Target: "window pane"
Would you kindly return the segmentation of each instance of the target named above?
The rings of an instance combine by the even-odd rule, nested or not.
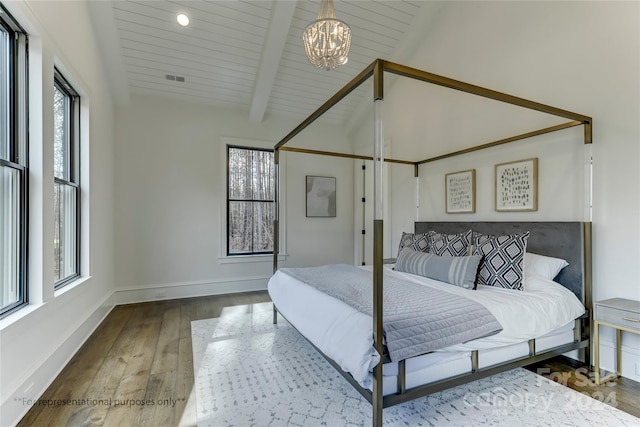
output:
[[[275,215],[274,204],[270,202],[254,202],[253,213],[253,252],[266,252],[273,251],[273,223]]]
[[[230,202],[229,207],[229,254],[236,254],[262,252],[268,252],[273,251],[273,234],[274,204],[271,202]]]
[[[56,282],[75,275],[77,270],[76,265],[76,227],[77,189],[73,186],[57,183],[55,183],[54,204],[55,208],[54,219],[54,274]]]
[[[21,298],[19,289],[20,253],[20,171],[0,165],[0,304],[2,308],[19,301]]]
[[[228,168],[229,172],[229,199],[252,199],[252,150],[233,148],[229,147],[229,163]]]
[[[9,93],[9,45],[9,36],[7,32],[0,27],[0,158],[7,160],[14,160],[9,158],[9,122],[10,118],[9,111],[10,100]]]
[[[274,169],[273,152],[267,151],[249,149],[233,148],[229,147],[229,199],[258,200],[274,200]]]
[[[67,95],[54,86],[54,177],[68,180],[68,141],[70,137],[68,130],[68,104],[69,100]]]
[[[229,253],[237,254],[240,253],[248,253],[252,252],[253,240],[252,236],[253,224],[253,204],[250,202],[229,202],[228,235],[228,239]]]
[[[274,184],[273,153],[265,151],[253,151],[253,183],[253,198],[256,200],[274,200]]]
[[[16,46],[17,52],[17,60],[15,66],[15,72],[17,76],[17,83],[14,89],[15,107],[15,118],[17,125],[14,138],[16,146],[15,153],[16,158],[12,161],[24,166],[28,166],[27,143],[28,115],[27,110],[27,37],[23,34],[18,34]]]

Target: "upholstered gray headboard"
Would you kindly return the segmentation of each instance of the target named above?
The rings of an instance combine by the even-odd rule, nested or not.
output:
[[[569,264],[554,280],[574,292],[581,301],[585,302],[585,296],[584,278],[585,274],[584,257],[584,227],[582,222],[415,222],[415,233],[422,233],[432,230],[442,233],[451,234],[463,232],[470,229],[478,233],[495,235],[504,234],[511,234],[530,231],[530,235],[527,244],[527,252],[565,259]]]

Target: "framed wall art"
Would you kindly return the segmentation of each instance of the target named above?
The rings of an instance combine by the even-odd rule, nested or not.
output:
[[[475,213],[475,190],[476,186],[475,179],[475,169],[445,174],[445,186],[446,208],[446,213]]]
[[[306,217],[336,217],[336,177],[311,176],[306,176]]]
[[[537,180],[538,158],[531,158],[522,160],[495,165],[495,211],[537,211]]]

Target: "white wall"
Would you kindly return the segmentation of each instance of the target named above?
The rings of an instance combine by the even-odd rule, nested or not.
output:
[[[289,132],[298,123],[288,119],[267,118],[262,124],[247,123],[247,112],[216,108],[133,94],[130,106],[117,109],[116,190],[116,253],[118,301],[127,302],[263,289],[272,272],[272,256],[264,256],[259,263],[255,258],[225,257],[224,241],[226,184],[225,171],[226,143],[271,147]],[[352,167],[349,160],[282,152],[281,167],[286,176],[283,186],[287,203],[281,208],[288,218],[284,226],[287,257],[282,266],[299,266],[333,262],[351,262],[353,258]],[[305,175],[335,176],[337,180],[337,218],[305,218]],[[329,126],[314,125],[290,142],[289,146],[309,146],[326,150],[346,144],[344,136]]]
[[[594,120],[594,206],[593,210],[594,300],[616,297],[640,299],[640,174],[638,166],[640,155],[640,131],[638,125],[640,114],[640,2],[451,2],[445,9],[409,65],[435,73],[591,116]],[[421,167],[422,216],[430,219],[471,220],[501,220],[536,219],[582,220],[582,178],[574,177],[581,174],[580,127],[552,135],[537,137],[531,147],[518,143],[507,148],[498,148]],[[533,213],[497,213],[493,211],[493,165],[502,161],[516,160],[533,156],[540,157],[540,211]],[[477,211],[475,215],[448,215],[444,213],[444,173],[476,167],[478,176]],[[385,133],[395,141],[416,138],[415,128],[405,131],[393,125],[406,122],[408,116],[420,118],[421,106],[408,104],[396,114],[385,96]],[[640,380],[635,364],[640,362],[640,341],[634,334],[623,334],[624,376]],[[607,329],[603,334],[603,365],[611,369],[613,333]],[[469,125],[478,125],[472,120],[449,124],[452,132]],[[403,214],[395,211],[394,218],[413,218],[413,211],[405,209]],[[488,121],[481,129],[487,134],[498,128]],[[567,143],[554,143],[553,139],[567,137]],[[437,106],[429,113],[438,114]]]
[[[354,243],[352,237],[354,227],[353,218],[353,190],[354,168],[353,161],[349,159],[293,153],[285,153],[286,183],[286,220],[283,225],[287,231],[287,252],[289,256],[282,266],[291,267],[314,266],[335,263],[354,263]],[[306,175],[336,177],[336,218],[306,217],[305,201],[306,193]],[[346,145],[345,139],[333,141]],[[292,140],[292,146],[296,145],[296,140]],[[322,141],[318,137],[315,141]]]
[[[432,220],[477,221],[487,220],[520,221],[524,219],[535,221],[555,220],[560,221],[582,220],[584,209],[583,158],[584,148],[582,127],[561,131],[551,136],[537,137],[482,151],[459,156],[454,159],[439,161],[420,166],[420,218]],[[508,162],[538,157],[538,210],[531,212],[495,212],[494,191],[495,164]],[[444,174],[469,169],[476,169],[476,214],[446,214]]]
[[[35,176],[52,176],[52,116],[44,106],[52,105],[51,79],[55,60],[89,102],[90,161],[89,194],[84,193],[90,242],[85,282],[56,294],[51,290],[52,211],[51,183],[32,182],[31,279],[34,305],[0,322],[1,425],[12,425],[28,408],[20,399],[38,397],[111,307],[114,282],[118,301],[126,302],[263,288],[271,272],[270,258],[261,263],[228,263],[220,254],[220,242],[224,208],[224,182],[220,177],[224,166],[222,137],[229,137],[274,143],[298,123],[269,117],[261,124],[247,124],[247,113],[134,95],[130,107],[113,110],[85,3],[78,2],[4,2],[31,34],[32,68],[42,67],[31,83],[42,91],[32,91],[31,172]],[[449,2],[408,65],[592,116],[594,120],[594,298],[624,297],[640,299],[640,208],[639,55],[639,3],[599,2]],[[354,169],[351,161],[288,153],[282,156],[285,171],[287,260],[282,264],[294,266],[354,260],[353,225]],[[560,161],[545,148],[552,137],[542,137],[538,152],[516,145],[498,154],[503,160],[533,156],[541,157],[540,208],[537,219],[582,219],[573,202],[580,184],[570,168],[562,169],[569,186],[555,187],[551,175]],[[518,214],[493,213],[488,181],[497,159],[488,154],[444,163],[422,172],[424,177],[472,167],[478,168],[478,219],[522,217]],[[308,174],[336,176],[338,184],[338,217],[334,219],[304,218],[304,175]],[[412,168],[392,167],[393,238],[414,221]],[[298,137],[295,144],[321,149],[344,147],[348,139],[333,127],[316,126]],[[423,202],[423,213],[448,218],[443,212],[443,186],[436,181],[433,188],[423,188],[430,203]],[[422,120],[422,112],[418,107],[395,117],[385,99],[386,123],[404,124],[406,129]],[[624,334],[624,376],[635,378],[631,359],[640,354],[637,338]],[[389,126],[393,157],[403,157],[393,144],[415,137]],[[610,367],[611,357],[612,334],[603,334],[603,364]],[[579,153],[568,148],[562,158],[569,162]],[[488,135],[494,130],[488,124],[484,129]],[[429,115],[439,114],[437,106]]]
[[[81,2],[2,2],[30,35],[29,54],[30,101],[29,134],[30,139],[29,260],[29,305],[0,321],[0,425],[14,425],[30,408],[29,399],[38,398],[113,306],[113,192],[114,116],[112,103],[86,5]],[[53,290],[53,98],[53,71],[54,63],[82,96],[82,194],[83,224],[82,279],[58,291]]]

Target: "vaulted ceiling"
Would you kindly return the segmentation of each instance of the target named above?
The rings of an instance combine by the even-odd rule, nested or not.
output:
[[[348,64],[328,72],[315,68],[307,61],[302,42],[302,34],[306,25],[316,19],[320,6],[320,0],[186,1],[127,1],[90,2],[91,11],[102,47],[106,52],[108,71],[117,102],[125,103],[130,93],[149,94],[217,106],[238,108],[246,111],[250,120],[260,122],[269,114],[303,118],[310,114],[377,57],[400,62],[407,61],[416,45],[421,42],[441,3],[415,0],[338,0],[334,2],[337,18],[350,24],[353,39]],[[358,96],[351,96],[332,112],[338,118],[346,110],[354,110],[361,101]],[[189,16],[190,24],[184,28],[175,21],[178,12]]]

